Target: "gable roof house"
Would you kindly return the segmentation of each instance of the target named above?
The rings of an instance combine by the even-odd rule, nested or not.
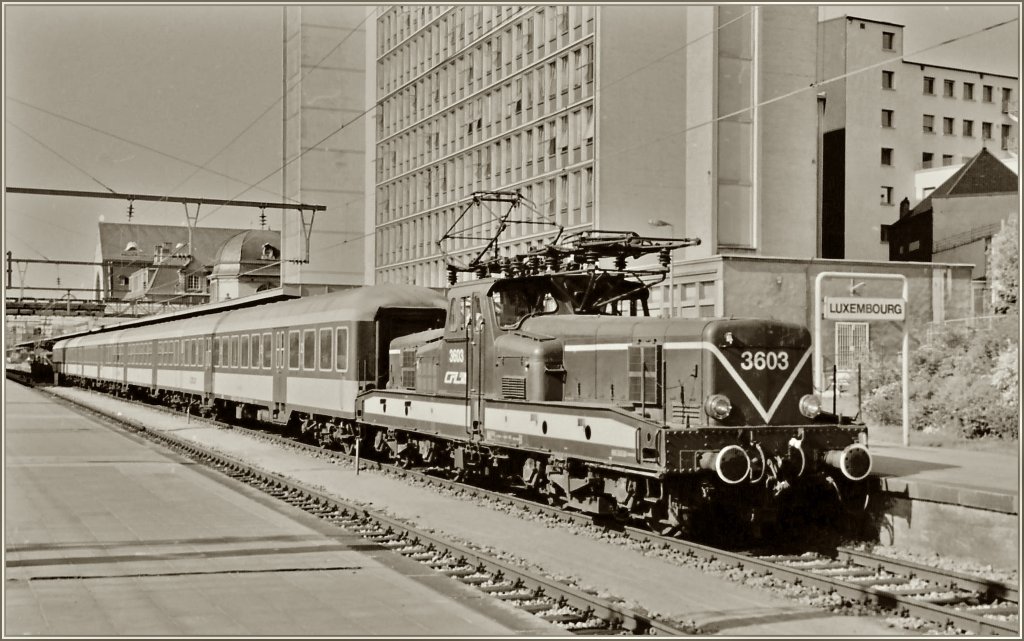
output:
[[[208,281],[223,246],[245,230],[222,228],[197,228],[192,230],[190,243],[189,229],[183,226],[100,223],[96,262],[101,263],[97,277],[102,300],[171,303],[178,305],[200,304],[210,300]],[[261,232],[269,235],[267,241],[279,246],[279,232]]]
[[[910,261],[973,264],[972,278],[983,286],[987,278],[987,252],[992,236],[1000,230],[1005,222],[1017,215],[1020,207],[1018,175],[983,147],[955,173],[911,209],[908,202],[901,207],[900,218],[888,228],[889,261]]]

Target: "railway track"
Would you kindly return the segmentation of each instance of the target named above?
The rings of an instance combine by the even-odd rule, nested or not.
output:
[[[699,631],[684,624],[656,619],[634,609],[585,592],[575,587],[499,559],[488,553],[471,548],[382,513],[329,496],[298,482],[252,466],[241,460],[166,433],[147,429],[133,420],[79,404],[59,396],[51,395],[59,401],[98,415],[120,427],[326,521],[358,535],[380,547],[420,562],[436,571],[546,620],[576,635],[609,635],[628,634],[685,636]]]
[[[860,604],[900,616],[914,617],[942,629],[953,629],[980,635],[1020,636],[1018,590],[1015,586],[841,547],[830,555],[812,552],[797,554],[760,554],[724,550],[628,526],[618,526],[619,534],[643,545],[747,575],[767,577],[833,595],[850,604]],[[372,462],[375,467],[422,482],[560,520],[586,525],[595,523],[593,518],[504,493],[496,492],[394,465]],[[551,605],[544,613],[567,625],[582,625],[580,618],[603,610],[607,606],[593,607],[562,597],[552,600],[555,588],[534,579],[511,592],[529,608]],[[464,562],[438,566],[483,586],[484,590],[499,590],[517,584],[503,568],[476,571],[464,548],[431,559],[437,564],[453,557]],[[414,550],[411,554],[434,554],[441,549],[426,536],[399,533],[406,527],[382,519],[383,537],[395,537],[393,547]],[[354,462],[354,456],[317,447],[267,431],[231,426],[241,433],[314,454]],[[620,613],[612,615],[612,621],[621,621],[622,630],[648,632],[657,630],[642,618],[635,623]],[[513,598],[499,592],[499,598]],[[338,501],[318,496],[318,500]],[[179,415],[165,408],[155,408]],[[166,435],[151,433],[162,439]]]

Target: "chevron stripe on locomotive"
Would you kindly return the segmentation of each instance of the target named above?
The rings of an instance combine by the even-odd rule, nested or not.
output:
[[[528,492],[588,513],[648,522],[664,530],[688,530],[702,510],[729,510],[748,522],[775,519],[778,505],[803,487],[825,487],[839,499],[862,496],[871,465],[865,427],[843,424],[825,411],[812,389],[810,335],[803,326],[767,320],[654,318],[648,314],[649,288],[665,276],[668,252],[700,241],[643,238],[631,233],[586,231],[517,259],[476,260],[470,267],[480,277],[453,283],[446,297],[423,287],[384,285],[77,336],[55,342],[54,361],[59,380],[142,397],[220,417],[279,423],[320,444],[437,471]],[[655,253],[661,265],[626,270],[625,261]]]

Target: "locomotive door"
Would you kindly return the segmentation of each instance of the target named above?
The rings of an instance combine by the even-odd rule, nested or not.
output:
[[[469,332],[467,374],[469,378],[470,412],[471,418],[470,429],[472,436],[482,438],[485,425],[485,416],[487,391],[491,388],[491,380],[493,376],[493,367],[487,367],[492,362],[493,346],[493,331],[492,327],[494,320],[488,300],[484,299],[483,293],[474,293],[472,301],[472,326]]]
[[[471,432],[473,422],[469,381],[470,371],[469,339],[472,323],[471,298],[466,296],[452,298],[445,330],[444,341],[445,348],[442,354],[443,376],[439,384],[439,389],[443,395],[453,398],[461,399],[464,404],[464,428],[467,434]]]
[[[472,294],[471,313],[467,323],[467,376],[470,420],[469,431],[471,438],[480,438],[482,434],[484,415],[482,398],[484,369],[481,365],[481,329],[483,324],[479,294]]]

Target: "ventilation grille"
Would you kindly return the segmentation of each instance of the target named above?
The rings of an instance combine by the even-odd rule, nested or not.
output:
[[[662,345],[630,345],[628,349],[628,364],[629,400],[634,403],[650,406],[660,406],[662,402]]]
[[[408,389],[415,389],[416,385],[416,348],[409,348],[402,351],[402,387]]]
[[[526,378],[522,376],[503,376],[501,380],[502,397],[508,399],[517,399],[526,400]]]

